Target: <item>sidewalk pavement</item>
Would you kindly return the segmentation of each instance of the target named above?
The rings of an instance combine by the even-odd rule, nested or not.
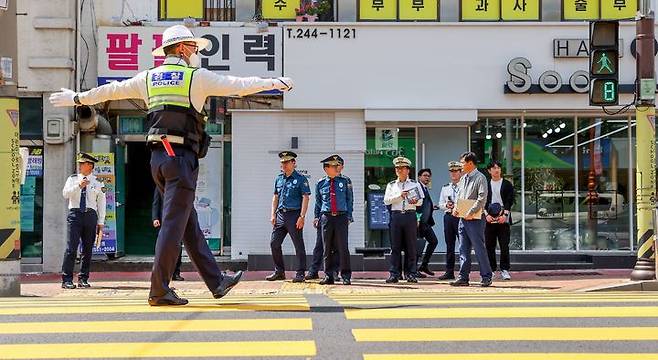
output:
[[[471,274],[471,286],[456,288],[449,286],[447,281],[439,281],[434,278],[420,279],[416,285],[403,281],[397,284],[387,284],[383,281],[388,277],[388,272],[354,272],[351,286],[336,285],[328,286],[318,285],[318,279],[299,284],[291,283],[294,272],[288,272],[286,281],[267,282],[263,279],[270,273],[261,271],[246,272],[241,283],[232,290],[231,294],[249,295],[247,294],[360,294],[411,292],[515,294],[522,293],[553,293],[584,292],[595,289],[629,283],[631,269],[621,269],[617,270],[606,269],[602,270],[573,270],[512,272],[512,281],[502,281],[496,276],[492,287],[486,288],[479,287],[479,274],[475,273]],[[59,274],[22,274],[22,296],[55,297],[96,297],[100,296],[139,297],[148,298],[150,272],[92,272],[90,280],[93,288],[85,289],[66,290],[61,288],[61,279]],[[183,272],[184,281],[171,283],[181,296],[211,296],[196,272]]]

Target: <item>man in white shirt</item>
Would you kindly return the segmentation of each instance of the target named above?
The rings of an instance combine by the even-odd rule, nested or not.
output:
[[[458,192],[458,184],[462,174],[462,166],[460,162],[456,161],[449,161],[448,166],[449,170],[450,182],[442,187],[438,206],[444,213],[443,219],[444,229],[444,240],[446,244],[446,270],[444,274],[438,277],[439,280],[454,280],[455,256],[455,248],[458,237],[459,218],[452,215],[452,210],[456,201]]]
[[[404,245],[405,259],[406,281],[412,283],[417,283],[416,275],[416,253],[417,225],[416,208],[422,204],[424,195],[419,183],[409,177],[411,161],[404,157],[396,157],[393,162],[398,180],[391,181],[387,186],[384,197],[384,203],[391,206],[390,234],[391,242],[391,260],[390,275],[386,283],[397,283],[401,276],[401,252]]]
[[[106,211],[106,198],[103,186],[92,173],[97,159],[87,153],[79,153],[77,161],[79,165],[79,173],[68,177],[62,192],[64,198],[68,200],[69,213],[67,219],[69,230],[69,236],[62,266],[62,288],[75,290],[76,286],[73,282],[73,270],[79,244],[82,239],[81,267],[78,277],[78,287],[89,288],[90,284],[88,283],[93,246],[97,234],[102,233]]]
[[[91,105],[110,100],[133,99],[142,99],[149,108],[147,119],[151,126],[146,140],[152,152],[150,161],[153,180],[163,196],[163,218],[156,246],[148,303],[152,306],[185,305],[189,301],[179,297],[169,286],[180,251],[181,240],[185,242],[186,251],[197,268],[206,285],[216,299],[223,297],[238,283],[242,275],[241,270],[232,276],[221,272],[200,228],[196,212],[193,206],[199,169],[199,159],[204,157],[210,144],[210,138],[205,131],[204,106],[207,96],[247,95],[267,90],[292,90],[292,80],[288,78],[265,79],[257,77],[235,77],[216,74],[200,67],[199,51],[208,47],[209,40],[197,37],[184,25],[174,25],[163,32],[162,45],[151,53],[155,56],[166,56],[163,65],[139,73],[133,78],[104,85],[79,94],[67,89],[51,95],[50,102],[56,106]]]

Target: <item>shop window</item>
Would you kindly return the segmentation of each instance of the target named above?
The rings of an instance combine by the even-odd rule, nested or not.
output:
[[[160,0],[159,5],[159,20],[178,20],[190,17],[198,20],[215,21],[235,21],[236,15],[236,8],[237,0]]]
[[[367,201],[366,247],[390,247],[390,238],[388,228],[389,219],[387,210],[383,203],[383,196],[388,183],[396,179],[393,163],[393,159],[399,156],[408,157],[412,162],[412,168],[410,172],[410,177],[415,178],[416,170],[416,128],[377,127],[379,128],[367,128],[366,133],[365,180],[365,197]]]
[[[19,121],[20,135],[21,139],[32,140],[42,139],[43,135],[43,105],[42,98],[19,98]]]
[[[490,175],[487,170],[487,164],[493,160],[499,161],[503,164],[502,176],[513,184],[515,191],[515,201],[511,211],[511,227],[510,250],[522,250],[522,228],[523,214],[521,210],[522,197],[521,186],[521,141],[522,123],[520,118],[505,118],[501,119],[485,118],[479,120],[471,129],[471,150],[480,158],[479,170],[490,179]]]

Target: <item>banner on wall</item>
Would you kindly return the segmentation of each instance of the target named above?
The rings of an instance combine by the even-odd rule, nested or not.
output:
[[[0,98],[0,173],[4,174],[0,178],[0,260],[12,259],[10,260],[20,259],[20,199],[21,169],[22,161],[19,150],[20,146],[19,129],[18,100],[14,98]]]
[[[222,164],[223,152],[221,147],[211,147],[208,152],[207,156],[199,161],[199,173],[194,205],[197,212],[199,225],[212,251],[219,251],[221,246],[222,224]]]
[[[106,210],[105,225],[103,229],[103,236],[100,247],[93,247],[93,254],[98,254],[115,253],[117,249],[116,222],[116,196],[115,198],[116,188],[115,163],[113,153],[90,153],[99,160],[95,167],[93,172],[99,182],[102,182],[106,198]]]

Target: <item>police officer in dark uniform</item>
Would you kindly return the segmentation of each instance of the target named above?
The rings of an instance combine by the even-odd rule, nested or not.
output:
[[[75,260],[80,240],[82,240],[81,268],[78,277],[78,287],[85,288],[90,288],[88,281],[90,270],[92,250],[97,233],[102,233],[106,211],[106,199],[103,186],[92,173],[94,167],[98,160],[94,157],[86,153],[80,153],[77,160],[80,172],[69,177],[63,189],[63,197],[68,200],[69,213],[67,219],[69,230],[69,236],[62,266],[62,288],[69,289],[77,288],[72,281]]]
[[[341,278],[344,285],[351,285],[351,275],[350,256],[348,246],[348,225],[352,221],[353,201],[353,192],[351,182],[346,178],[340,175],[340,167],[343,162],[342,158],[336,154],[322,160],[324,170],[327,175],[318,181],[315,191],[315,222],[320,224],[324,246],[324,255],[325,277],[319,284],[334,284],[334,267],[336,263],[335,257],[340,257]]]
[[[404,157],[397,157],[392,161],[398,178],[387,185],[384,197],[384,203],[391,206],[391,217],[390,226],[391,240],[390,275],[386,283],[397,283],[401,277],[402,265],[401,251],[404,246],[405,258],[406,281],[412,283],[417,283],[416,272],[416,254],[417,224],[416,207],[422,205],[424,193],[418,182],[409,178],[409,174],[411,166],[411,161]]]
[[[288,78],[265,79],[257,77],[236,77],[217,74],[201,67],[198,51],[208,47],[209,40],[194,36],[190,30],[182,25],[175,25],[163,31],[162,44],[151,53],[155,56],[166,56],[162,65],[140,73],[129,79],[100,86],[80,94],[66,88],[50,95],[50,102],[55,106],[91,105],[110,100],[141,98],[149,107],[147,121],[151,126],[147,140],[152,150],[151,161],[151,175],[158,188],[163,194],[163,219],[156,246],[149,299],[149,305],[186,305],[188,300],[180,298],[169,286],[180,250],[181,238],[185,243],[185,248],[208,288],[215,298],[221,298],[240,281],[242,272],[238,272],[233,276],[222,274],[199,226],[196,212],[193,205],[197,183],[199,159],[205,156],[211,139],[205,132],[205,119],[202,113],[207,97],[212,96],[246,95],[263,91],[274,90],[288,91],[292,89],[292,80]]]
[[[306,280],[319,279],[319,270],[323,268],[324,254],[324,244],[322,238],[322,231],[319,221],[314,221],[314,226],[317,230],[317,234],[315,246],[313,252],[312,262],[307,275],[306,276]],[[352,182],[350,178],[342,173],[344,166],[344,159],[337,154],[332,154],[330,157],[336,156],[338,160],[339,164],[338,168],[340,176],[346,179],[350,188],[352,188]],[[335,280],[338,279],[339,257],[333,257],[334,261],[332,264],[332,272]],[[350,219],[350,224],[354,220]]]
[[[272,201],[271,222],[273,226],[270,245],[275,267],[274,273],[265,278],[269,281],[285,280],[285,268],[281,244],[287,235],[291,235],[297,258],[296,276],[293,278],[293,282],[305,282],[306,254],[303,236],[303,229],[310,196],[310,187],[306,178],[295,170],[297,154],[291,151],[284,151],[279,154],[282,172],[276,177],[274,185],[274,193]]]

